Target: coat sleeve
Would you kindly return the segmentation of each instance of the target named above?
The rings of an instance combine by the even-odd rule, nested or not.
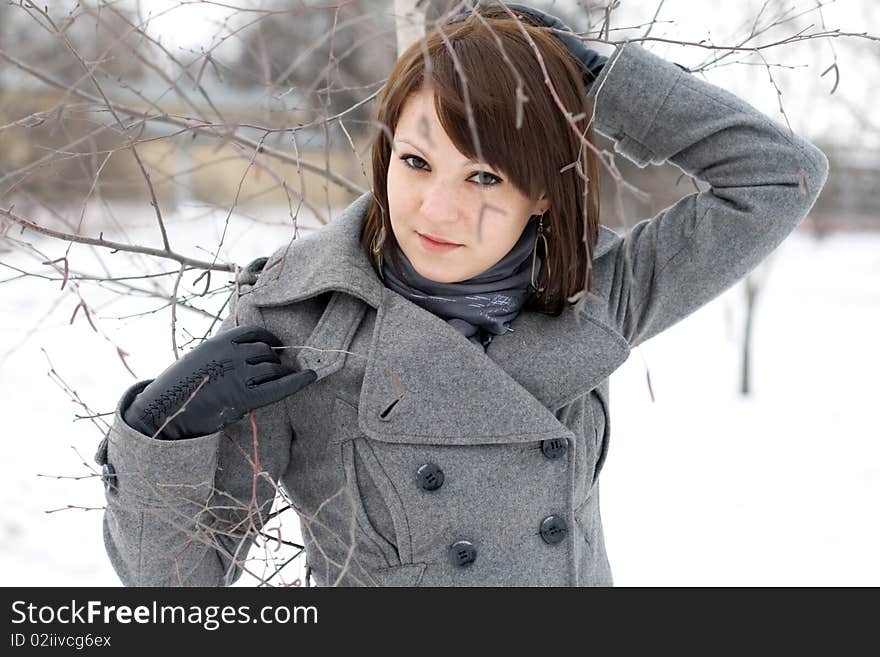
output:
[[[594,266],[598,293],[607,298],[609,319],[633,347],[649,339],[708,303],[750,272],[794,230],[810,210],[827,178],[828,160],[821,150],[731,93],[705,81],[633,43],[618,46],[589,92],[595,107],[594,128],[614,141],[614,148],[641,168],[669,161],[688,174],[711,185],[708,190],[689,195],[649,219],[638,222]]]
[[[173,441],[154,439],[127,426],[121,415],[135,397],[151,380],[137,382],[126,391],[117,406],[112,425],[95,458],[104,468],[106,502],[103,524],[104,547],[116,572],[125,586],[229,586],[239,578],[250,548],[268,516],[276,491],[275,484],[287,466],[293,433],[282,401],[256,410],[253,414],[256,427],[256,438],[248,416],[218,432],[200,437]],[[247,302],[248,294],[241,295],[218,330],[222,332],[240,324],[264,325],[258,308]],[[252,458],[258,444],[259,463]]]

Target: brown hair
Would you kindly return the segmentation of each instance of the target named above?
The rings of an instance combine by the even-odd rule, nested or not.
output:
[[[429,85],[435,93],[435,110],[445,131],[458,150],[468,158],[477,158],[463,98],[462,83],[449,48],[463,71],[484,162],[501,171],[523,193],[536,200],[544,190],[550,205],[543,222],[548,245],[538,285],[545,291],[532,293],[524,308],[559,315],[570,298],[592,286],[592,255],[599,231],[599,163],[594,152],[581,143],[581,136],[593,144],[592,110],[579,69],[572,56],[551,31],[535,26],[528,15],[520,15],[521,26],[497,6],[478,10],[479,15],[438,27],[406,50],[395,63],[380,96],[375,119],[379,128],[372,147],[373,193],[361,233],[361,243],[378,275],[382,277],[373,248],[390,257],[395,270],[400,272],[397,243],[390,225],[386,185],[394,131],[408,97]],[[571,114],[574,129],[554,101],[533,48],[521,30],[525,29],[536,45],[560,102]],[[517,130],[517,78],[506,56],[521,78],[527,102],[522,106],[521,128]]]

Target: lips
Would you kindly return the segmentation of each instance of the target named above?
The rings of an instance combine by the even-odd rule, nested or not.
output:
[[[427,233],[419,233],[421,236],[439,244],[443,244],[453,246],[460,246],[461,244],[450,241]]]
[[[419,234],[419,241],[425,251],[434,254],[443,254],[451,252],[461,248],[462,245],[451,243],[440,243],[429,238],[422,234]]]

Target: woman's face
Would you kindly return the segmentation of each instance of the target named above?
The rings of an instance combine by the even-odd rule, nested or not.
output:
[[[444,131],[434,109],[432,90],[422,90],[409,98],[402,111],[394,136],[394,143],[387,178],[387,192],[392,230],[403,252],[420,275],[437,282],[460,282],[478,275],[498,262],[518,241],[531,215],[544,213],[549,204],[544,196],[535,200],[524,195],[498,171],[470,161],[457,150]],[[422,236],[428,235],[454,243],[459,246],[439,246]],[[477,235],[482,208],[482,234]]]

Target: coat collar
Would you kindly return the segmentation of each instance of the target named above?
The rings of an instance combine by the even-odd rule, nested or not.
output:
[[[273,255],[266,264],[252,292],[252,298],[257,306],[276,306],[294,303],[329,291],[340,290],[360,299],[375,309],[380,306],[384,285],[377,276],[360,244],[361,229],[372,195],[368,191],[360,196],[335,219],[317,231],[292,241]]]
[[[342,291],[378,310],[360,398],[359,425],[364,432],[377,440],[454,444],[530,441],[570,434],[554,412],[598,385],[627,358],[630,350],[624,338],[601,320],[605,314],[599,302],[586,300],[579,315],[569,308],[557,317],[523,310],[511,324],[512,332],[494,339],[485,353],[442,319],[382,285],[360,244],[361,225],[371,198],[367,192],[348,206],[338,218],[318,231],[288,244],[269,260],[251,294],[257,306],[287,305],[330,291]],[[602,227],[593,265],[621,239],[609,229]]]

